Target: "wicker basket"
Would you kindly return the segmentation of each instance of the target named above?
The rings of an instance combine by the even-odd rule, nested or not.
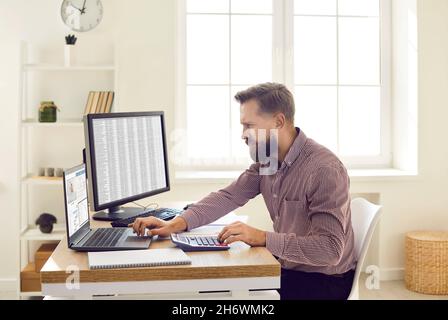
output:
[[[448,232],[411,232],[406,235],[406,254],[405,277],[405,281],[407,289],[420,293],[438,295],[448,295]]]

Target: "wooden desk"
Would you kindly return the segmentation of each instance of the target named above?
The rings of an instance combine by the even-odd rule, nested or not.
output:
[[[41,271],[42,292],[44,296],[83,298],[90,298],[94,296],[133,295],[143,295],[150,298],[180,298],[201,299],[208,298],[227,299],[278,299],[279,295],[274,289],[280,288],[280,265],[266,248],[251,248],[241,244],[235,243],[230,250],[215,252],[195,252],[187,253],[192,259],[192,265],[154,267],[146,268],[104,269],[88,270],[87,253],[76,252],[67,248],[67,240],[63,240]],[[175,247],[170,240],[153,240],[149,249]],[[110,223],[92,221],[92,227],[109,227]],[[65,283],[79,274],[79,286]],[[203,292],[228,291],[219,293],[209,294]],[[249,290],[267,290],[265,291],[249,292]],[[78,269],[80,273],[72,273]]]

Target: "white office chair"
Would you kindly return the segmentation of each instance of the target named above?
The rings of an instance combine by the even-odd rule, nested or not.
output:
[[[354,232],[355,247],[355,251],[357,259],[357,264],[352,287],[348,300],[359,300],[359,280],[366,255],[375,229],[380,218],[380,212],[381,206],[375,205],[362,198],[358,198],[351,201],[351,212],[352,224]]]

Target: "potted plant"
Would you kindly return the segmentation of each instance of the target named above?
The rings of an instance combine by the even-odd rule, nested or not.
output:
[[[39,122],[49,123],[53,123],[57,121],[57,111],[59,111],[59,108],[55,105],[53,101],[42,101],[39,110]]]

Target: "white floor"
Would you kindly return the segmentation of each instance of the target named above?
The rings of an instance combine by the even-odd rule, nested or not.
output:
[[[11,300],[16,299],[16,294],[11,292],[0,292],[0,300]]]
[[[448,296],[425,295],[410,291],[406,289],[405,284],[403,280],[397,281],[391,281],[381,282],[379,290],[369,290],[362,284],[365,283],[365,280],[361,279],[360,284],[360,299],[363,300],[448,300]]]
[[[363,300],[448,300],[448,296],[441,296],[425,295],[412,292],[406,289],[403,281],[388,281],[386,282],[381,282],[380,289],[378,290],[368,290],[365,286],[361,285],[360,288],[360,299]],[[16,299],[15,293],[4,293],[0,292],[0,300],[9,299]],[[362,280],[360,284],[364,283]]]

